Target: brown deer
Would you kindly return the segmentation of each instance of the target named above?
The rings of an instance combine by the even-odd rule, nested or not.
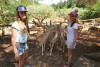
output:
[[[38,42],[40,47],[42,47],[42,55],[43,57],[43,53],[45,50],[45,43],[46,43],[48,38],[50,34],[51,28],[47,28],[45,32],[43,33],[45,34],[42,34],[36,38]]]
[[[59,34],[60,32],[59,37],[62,48],[62,49],[64,53],[64,48],[66,40],[66,29],[64,28],[60,28]]]
[[[82,33],[83,26],[79,26],[78,29],[78,33],[80,37],[81,35],[81,31]]]
[[[91,35],[93,35],[97,37],[100,37],[100,29],[96,27],[91,27],[88,29],[89,35],[88,33],[88,37]]]
[[[50,45],[50,57],[52,55],[52,51],[54,46],[58,39],[58,27],[54,27],[54,29],[53,27],[50,33],[49,39]]]

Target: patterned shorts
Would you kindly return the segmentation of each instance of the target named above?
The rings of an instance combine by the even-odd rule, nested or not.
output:
[[[19,55],[20,55],[24,54],[25,50],[29,49],[28,48],[27,43],[23,43],[25,44],[19,44],[16,46],[19,53]]]

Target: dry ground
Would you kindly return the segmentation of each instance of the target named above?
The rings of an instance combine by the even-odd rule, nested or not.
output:
[[[67,53],[66,44],[65,47],[65,51],[64,53],[60,50],[57,49],[56,45],[55,45],[52,56],[49,56],[49,55],[48,51],[49,47],[50,46],[46,46],[46,51],[44,52],[44,56],[41,55],[41,48],[37,48],[36,41],[34,40],[30,40],[28,41],[29,49],[29,54],[30,54],[29,58],[29,62],[32,66],[33,67],[62,67],[62,64],[67,61]],[[100,44],[100,39],[98,38],[93,38],[91,35],[88,39],[87,36],[88,35],[82,34],[82,36],[80,36],[75,50],[74,51],[74,56],[73,63],[77,60],[80,55],[87,54],[91,53],[100,52],[100,47],[96,45],[97,43]],[[10,36],[6,36],[8,37],[4,37],[1,41],[2,42],[0,46],[0,67],[15,67],[16,63],[14,59],[14,54],[13,54],[11,45]],[[48,43],[46,44],[48,45]]]

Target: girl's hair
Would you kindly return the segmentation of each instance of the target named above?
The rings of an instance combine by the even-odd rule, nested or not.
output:
[[[21,19],[19,20],[22,21],[23,21],[27,29],[28,33],[30,32],[29,29],[28,20],[27,19],[27,15],[25,19],[26,20],[22,20],[20,16],[19,17],[19,12],[17,12],[17,20]],[[26,11],[25,14],[26,16]]]
[[[71,25],[70,27],[71,27],[75,24],[74,23],[78,22],[75,20]]]

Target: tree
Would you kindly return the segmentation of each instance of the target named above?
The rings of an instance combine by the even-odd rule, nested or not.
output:
[[[33,0],[0,0],[0,22],[3,24],[8,24],[14,21],[15,19],[16,11],[16,7],[19,5],[25,5],[26,7],[30,5],[34,4],[35,1]]]
[[[10,0],[1,0],[0,3],[1,6],[0,7],[1,8],[0,11],[0,18],[1,16],[0,21],[1,23],[6,24],[4,23],[9,24],[12,20],[12,19],[14,16],[14,12],[15,12],[13,8],[14,6],[13,2]]]
[[[29,15],[34,18],[37,19],[39,24],[42,25],[43,20],[47,18],[49,18],[54,15],[52,15],[54,11],[54,10],[51,6],[39,5],[32,5],[27,8],[30,9],[29,11]]]
[[[34,5],[32,4],[36,3],[36,0],[19,0],[20,4],[27,6],[30,5]]]
[[[84,7],[84,6],[96,4],[98,1],[99,0],[75,0],[76,5],[79,7]]]
[[[73,0],[68,0],[68,8],[72,8],[75,7],[75,1]]]
[[[57,16],[64,19],[65,20],[66,20],[68,16],[67,10],[68,9],[64,8],[57,11]]]
[[[86,7],[87,11],[85,11],[82,15],[82,19],[86,19],[95,18],[99,18],[100,16],[100,1],[98,0],[96,4],[89,5]]]
[[[67,6],[68,6],[66,1],[62,2],[61,2],[57,4],[53,4],[50,6],[53,6],[55,10],[64,9],[62,8],[67,8]]]

